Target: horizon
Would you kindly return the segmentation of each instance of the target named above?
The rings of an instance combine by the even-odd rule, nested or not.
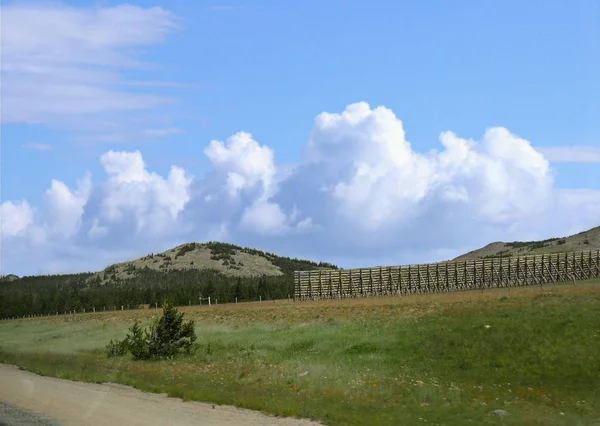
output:
[[[445,262],[464,262],[465,260],[458,261],[454,259],[439,259],[433,261],[424,263],[384,265],[383,264],[375,265],[367,265],[342,267],[338,265],[333,265],[340,269],[357,269],[385,267],[402,267],[422,265]],[[223,243],[218,241],[192,241],[177,245],[164,251],[168,251],[189,244],[196,244],[205,245],[211,243]],[[53,274],[32,274],[19,276],[12,273],[0,274],[0,278],[11,276],[16,276],[20,278],[49,275],[61,275],[61,273]],[[65,274],[78,274],[95,273],[100,272],[114,264],[107,265],[97,270],[75,271]],[[117,262],[115,264],[131,262],[151,254],[155,255],[160,252],[150,252],[137,258],[127,259]],[[239,246],[235,245],[236,248],[247,249],[253,249],[262,251],[268,254],[273,254],[280,257],[286,256],[280,256],[276,253],[269,252],[255,247]],[[543,241],[556,240],[564,238],[568,238],[590,231],[588,230],[576,234],[568,235],[561,237],[551,237]],[[495,244],[502,243],[512,243],[508,241],[493,241],[473,251]],[[309,261],[317,264],[326,262],[313,259],[295,258],[301,261]],[[600,249],[582,249],[574,252],[598,252]],[[541,254],[527,254],[519,255],[524,257],[535,256],[541,256]],[[520,242],[533,243],[538,241],[511,241],[514,242]],[[460,254],[463,255],[468,254],[472,252],[461,253]],[[600,228],[599,226],[590,229]]]
[[[296,4],[256,0],[244,2],[55,2],[9,1],[2,3],[1,180],[0,275],[40,275],[101,270],[107,266],[191,242],[219,241],[262,250],[281,256],[335,264],[340,267],[413,264],[450,259],[496,241],[530,241],[569,236],[600,225],[600,20],[600,5],[592,0],[489,4],[362,2],[307,2]]]

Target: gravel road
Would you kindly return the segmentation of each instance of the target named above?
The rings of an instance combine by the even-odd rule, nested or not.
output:
[[[0,426],[60,426],[59,424],[49,419],[32,412],[26,411],[0,401]]]
[[[98,426],[121,425],[161,425],[269,426],[315,426],[320,424],[307,420],[271,417],[255,411],[241,409],[230,406],[221,406],[204,403],[188,402],[155,394],[146,393],[126,386],[110,384],[96,384],[70,381],[42,376],[21,370],[14,366],[0,364],[0,403],[0,425],[20,426],[25,425],[80,425]]]

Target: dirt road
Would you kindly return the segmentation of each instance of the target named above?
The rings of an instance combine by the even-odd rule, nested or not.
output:
[[[258,412],[229,406],[221,406],[203,403],[189,402],[154,394],[147,393],[122,385],[84,383],[40,376],[8,365],[0,364],[0,400],[20,409],[39,414],[64,426],[73,425],[105,426],[112,425],[168,425],[263,426],[306,426],[319,424],[306,420],[270,417]]]

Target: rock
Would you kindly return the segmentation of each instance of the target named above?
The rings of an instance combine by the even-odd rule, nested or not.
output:
[[[304,371],[306,372],[301,373],[297,376],[302,377],[303,377],[307,375],[308,375],[308,371]]]
[[[505,416],[511,414],[504,410],[498,409],[493,411],[492,410],[492,415],[493,414],[497,416]]]

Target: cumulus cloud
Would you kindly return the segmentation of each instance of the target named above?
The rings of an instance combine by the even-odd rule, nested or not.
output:
[[[133,52],[139,52],[140,48],[162,42],[177,27],[175,15],[159,7],[146,8],[132,5],[82,8],[52,3],[14,3],[3,6],[2,45],[2,122],[7,123],[28,123],[65,126],[81,130],[98,129],[114,126],[123,112],[148,110],[170,102],[169,98],[145,91],[127,89],[123,71],[133,69],[140,70],[145,66]]]
[[[100,162],[108,176],[107,182],[104,184],[100,215],[102,221],[95,223],[95,229],[102,229],[102,222],[113,223],[129,218],[134,220],[136,231],[160,232],[171,224],[175,222],[190,198],[189,188],[192,180],[182,168],[173,166],[166,179],[156,173],[149,172],[140,152],[120,152],[110,151],[100,157]],[[98,236],[98,232],[92,231],[93,235]]]
[[[546,208],[552,196],[552,174],[549,164],[543,156],[532,148],[530,143],[502,128],[489,128],[480,141],[463,139],[451,132],[441,133],[439,140],[442,150],[425,153],[415,152],[406,137],[402,122],[386,107],[371,108],[367,103],[350,104],[341,114],[322,113],[317,117],[304,153],[305,163],[290,180],[297,186],[311,186],[304,193],[326,195],[319,201],[330,205],[338,217],[344,217],[354,230],[362,229],[372,232],[394,229],[413,223],[419,217],[456,211],[490,222],[504,222],[526,218]],[[293,184],[288,186],[287,191],[294,192]]]
[[[78,253],[85,252],[96,253],[99,259],[113,259],[112,253],[137,253],[136,249],[150,243],[160,247],[181,242],[177,239],[181,232],[189,229],[179,219],[190,197],[191,176],[182,169],[174,165],[166,177],[147,169],[140,151],[126,152],[110,151],[100,156],[100,163],[106,173],[106,179],[96,186],[92,186],[91,175],[87,173],[71,188],[64,182],[53,179],[45,193],[43,214],[36,218],[34,208],[26,201],[6,201],[1,205],[3,258],[2,268],[13,266],[20,273],[38,272],[61,272],[78,270],[64,256],[81,265],[93,264],[92,260],[82,258]],[[23,259],[36,259],[35,265]]]
[[[304,222],[302,227],[298,228],[299,212],[295,205],[288,214],[276,203],[270,199],[278,193],[279,184],[290,176],[291,170],[287,167],[279,167],[275,162],[274,153],[272,149],[255,141],[250,133],[240,132],[232,136],[225,142],[212,140],[204,151],[213,167],[213,177],[216,187],[227,194],[231,201],[225,205],[228,209],[241,208],[241,212],[238,216],[232,215],[240,222],[232,225],[248,232],[254,232],[264,235],[282,235],[295,229],[305,229],[307,224],[306,218],[300,218]],[[215,193],[210,187],[204,197],[207,202],[219,198],[219,190]]]
[[[557,190],[553,181],[554,172],[547,158],[526,139],[502,127],[482,129],[482,136],[471,140],[449,131],[440,133],[438,148],[425,153],[414,149],[407,137],[402,121],[390,109],[361,103],[348,105],[341,113],[322,113],[316,117],[300,161],[292,166],[277,164],[273,150],[255,140],[250,133],[240,132],[223,141],[210,141],[204,151],[212,170],[196,180],[183,168],[173,166],[166,177],[150,171],[139,151],[125,152],[109,151],[99,158],[107,178],[91,190],[85,176],[73,190],[58,182],[52,183],[47,195],[45,223],[48,229],[58,229],[78,246],[105,250],[116,249],[140,255],[186,241],[222,240],[244,245],[255,246],[287,255],[338,262],[345,266],[410,263],[446,259],[491,241],[544,238],[577,232],[596,225],[600,214],[600,191]],[[26,202],[4,202],[3,216],[11,217],[10,233],[13,239],[26,238],[26,230],[36,226],[33,213],[21,220],[15,210],[33,211]]]
[[[279,205],[275,203],[263,200],[258,200],[245,209],[241,218],[241,225],[252,232],[267,234],[278,234],[284,232],[287,227],[288,218]]]
[[[244,132],[239,132],[232,136],[225,142],[215,140],[211,141],[204,151],[216,171],[224,175],[227,192],[232,196],[236,196],[241,191],[259,186],[261,197],[269,194],[273,189],[276,170],[273,151],[269,147],[260,145],[253,139],[251,134]]]
[[[16,201],[17,202],[7,201],[3,202],[0,206],[1,232],[2,237],[13,237],[25,234],[30,226],[33,224],[34,211],[26,200]]]
[[[85,206],[88,201],[92,189],[91,174],[87,173],[79,182],[78,180],[75,191],[71,191],[66,184],[60,181],[53,179],[50,187],[45,194],[45,200],[47,212],[46,217],[46,227],[49,233],[56,235],[61,238],[69,238],[75,235],[79,229]]]

